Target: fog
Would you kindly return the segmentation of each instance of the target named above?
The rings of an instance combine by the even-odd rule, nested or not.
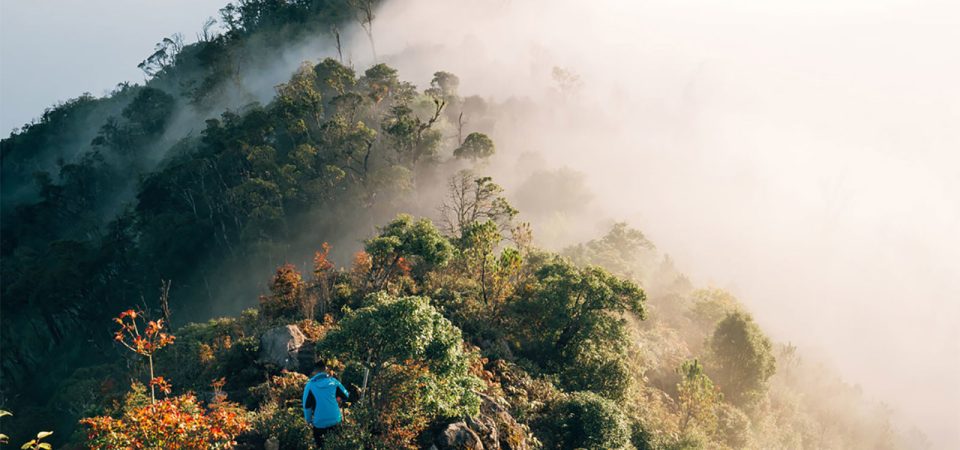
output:
[[[460,75],[462,95],[478,94],[500,105],[505,114],[490,129],[501,157],[488,169],[508,187],[524,182],[526,174],[516,155],[533,152],[545,168],[569,167],[582,172],[593,197],[586,215],[537,224],[543,243],[556,246],[583,239],[585,229],[596,235],[610,220],[625,219],[642,229],[697,282],[725,287],[737,294],[774,338],[828,359],[848,382],[861,384],[867,397],[891,404],[904,424],[920,426],[937,448],[960,447],[960,272],[958,268],[960,216],[960,96],[959,7],[947,2],[862,1],[764,2],[631,2],[517,1],[387,2],[373,25],[379,59],[400,69],[401,77],[425,86],[436,69]],[[364,40],[357,36],[350,47],[358,67],[365,67]],[[560,67],[580,78],[562,88],[551,72]]]
[[[642,230],[698,284],[720,286],[735,293],[776,341],[795,343],[804,354],[827,358],[848,382],[860,384],[868,397],[889,403],[901,416],[901,424],[919,426],[938,448],[960,448],[960,240],[955,233],[960,227],[960,51],[960,7],[946,1],[912,2],[892,0],[779,2],[763,1],[623,1],[393,0],[379,10],[373,28],[379,59],[399,69],[401,78],[425,88],[437,69],[458,74],[461,94],[485,97],[494,112],[495,122],[466,117],[467,131],[487,131],[497,143],[498,154],[486,169],[511,192],[531,185],[530,172],[551,169],[575,179],[580,172],[588,192],[572,210],[532,217],[540,244],[555,248],[598,236],[614,220],[626,220]],[[12,26],[7,2],[3,9],[3,128],[16,125],[40,112],[36,107],[89,90],[97,93],[132,75],[118,75],[117,63],[130,72],[159,39],[174,32],[196,30],[221,4],[186,9],[178,2],[170,7],[171,16],[196,24],[183,30],[129,12],[102,19],[134,25],[161,23],[160,31],[117,32],[139,49],[131,60],[113,45],[86,83],[86,66],[69,59],[36,65],[62,80],[67,66],[78,84],[47,83],[27,62],[17,63],[11,39]],[[244,84],[264,103],[302,60],[335,55],[321,37],[244,69]],[[357,27],[346,27],[345,56],[360,72],[373,62],[367,39]],[[185,124],[201,123],[187,110],[166,137],[171,140],[195,131]],[[53,13],[50,29],[58,34],[69,28]],[[30,90],[45,84],[66,90],[35,89],[50,98],[10,90]],[[117,41],[110,34],[93,33],[83,39]],[[34,83],[9,78],[15,72]],[[558,80],[555,67],[570,75]]]

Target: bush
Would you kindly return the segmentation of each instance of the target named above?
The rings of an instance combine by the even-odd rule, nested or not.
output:
[[[308,380],[307,376],[296,372],[288,372],[284,371],[279,375],[271,376],[268,381],[256,386],[250,388],[250,392],[255,399],[262,405],[273,405],[281,408],[292,407],[299,407],[302,400],[302,395],[306,384]]]
[[[613,402],[591,392],[576,392],[565,396],[548,407],[536,424],[537,434],[543,443],[545,449],[571,449],[575,448],[592,449],[614,449],[631,448],[630,435],[625,415]]]
[[[742,411],[731,405],[723,403],[718,411],[718,426],[717,430],[718,436],[722,442],[732,448],[747,448],[750,443],[750,434],[751,422],[747,415]]]
[[[286,450],[310,450],[312,446],[312,437],[310,433],[310,429],[304,419],[302,410],[299,406],[293,407],[278,407],[274,405],[268,405],[260,410],[255,416],[253,422],[253,431],[261,442],[273,437],[277,438],[280,444],[279,448]]]
[[[229,449],[235,447],[235,437],[250,428],[250,422],[244,409],[218,398],[206,408],[191,394],[167,398],[150,403],[143,387],[139,385],[128,395],[120,417],[101,416],[82,419],[80,423],[88,427],[86,446],[94,450],[124,448],[161,448],[171,450]]]

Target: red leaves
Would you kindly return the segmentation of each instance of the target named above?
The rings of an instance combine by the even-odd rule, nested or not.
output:
[[[161,375],[150,380],[150,386],[154,387],[158,390],[168,396],[172,391],[172,385],[167,381]]]
[[[81,424],[87,426],[88,446],[93,449],[134,448],[161,448],[173,450],[187,450],[230,449],[234,447],[236,436],[250,428],[250,421],[240,408],[233,404],[223,401],[211,403],[208,408],[204,408],[192,393],[158,401],[154,404],[128,409],[119,420],[108,416],[81,419]]]
[[[143,314],[132,310],[126,310],[113,320],[119,325],[119,329],[114,333],[114,340],[122,344],[133,352],[145,356],[150,356],[158,350],[174,342],[175,336],[163,332],[164,324],[162,319],[154,321],[148,321],[142,334],[141,333],[137,318],[143,318]]]
[[[315,252],[314,259],[314,273],[317,278],[319,278],[324,274],[328,272],[334,268],[334,264],[329,259],[329,254],[331,247],[328,242],[324,242],[321,247],[320,251]]]

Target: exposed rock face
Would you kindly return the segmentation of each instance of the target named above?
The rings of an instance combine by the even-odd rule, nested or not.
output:
[[[449,425],[438,436],[437,442],[439,450],[483,450],[484,446],[476,432],[470,429],[465,422],[457,422]]]
[[[475,417],[469,417],[464,421],[450,424],[437,435],[434,447],[438,450],[528,450],[527,431],[524,426],[518,423],[501,403],[495,398],[484,394],[480,394],[482,402],[479,415]]]
[[[529,446],[527,442],[527,430],[515,420],[503,404],[493,397],[480,393],[481,401],[480,415],[478,422],[482,422],[492,429],[492,438],[498,445],[489,447],[490,449],[513,450],[528,450]],[[485,438],[484,442],[489,441]]]
[[[270,364],[286,370],[298,370],[300,365],[298,354],[306,339],[304,335],[296,325],[286,325],[268,330],[261,336],[258,362],[262,364]]]

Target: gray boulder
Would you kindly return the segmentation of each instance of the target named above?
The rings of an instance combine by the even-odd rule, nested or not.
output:
[[[439,435],[436,443],[439,450],[483,450],[484,446],[476,432],[470,429],[465,422],[456,422],[448,425]]]
[[[296,325],[287,325],[270,329],[261,335],[258,362],[265,365],[273,365],[280,368],[293,371],[298,370],[300,365],[298,354],[306,339],[304,335]]]

